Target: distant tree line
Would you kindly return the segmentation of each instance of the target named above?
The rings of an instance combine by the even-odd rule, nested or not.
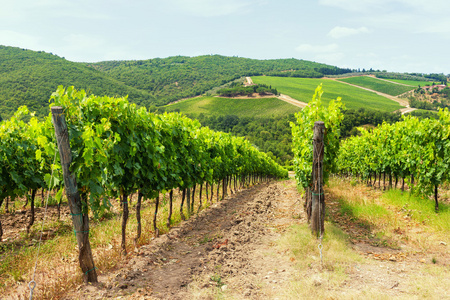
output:
[[[431,80],[433,80],[444,83],[445,82],[446,84],[447,80],[447,76],[446,76],[443,74],[436,74],[432,73],[434,74],[425,74],[422,76]]]
[[[273,94],[274,95],[278,95],[278,93],[277,89],[271,87],[264,84],[261,84],[249,86],[246,87],[236,83],[233,83],[230,87],[221,89],[217,92],[219,96],[227,97],[246,96],[251,96],[255,93],[256,93],[262,96],[265,95]]]
[[[410,73],[401,73],[385,72],[381,72],[375,74],[376,77],[386,79],[395,79],[404,80],[425,81],[430,81],[430,85],[433,80],[444,81],[446,82],[447,78],[445,75],[441,74],[432,74]]]

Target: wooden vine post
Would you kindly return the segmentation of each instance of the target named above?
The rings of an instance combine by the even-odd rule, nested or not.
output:
[[[325,126],[323,121],[317,121],[314,123],[313,146],[313,159],[312,180],[311,197],[312,201],[311,206],[311,220],[310,224],[313,234],[319,237],[323,235],[324,230],[325,203],[323,185],[323,168],[324,146],[324,140]]]
[[[78,189],[75,175],[70,170],[70,165],[72,161],[68,131],[62,107],[55,106],[51,108],[53,121],[63,174],[65,189],[69,204],[75,234],[79,250],[79,262],[85,282],[98,282],[96,270],[89,240],[89,220],[87,212],[83,212],[83,207],[81,198]]]

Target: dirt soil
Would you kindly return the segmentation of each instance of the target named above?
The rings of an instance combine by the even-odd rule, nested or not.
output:
[[[271,298],[288,283],[294,271],[290,260],[267,255],[275,239],[288,227],[295,223],[305,222],[293,181],[259,185],[227,198],[173,229],[167,234],[156,239],[150,244],[136,249],[132,257],[128,260],[113,273],[99,276],[99,284],[95,285],[80,286],[78,290],[66,295],[65,299],[100,299],[122,297],[122,299],[192,299],[197,290],[210,290],[209,296],[203,291],[202,299],[212,297],[217,290],[223,291],[227,290],[250,299]],[[273,287],[263,287],[271,282]]]
[[[279,97],[278,95],[278,99],[282,100],[291,104],[295,105],[295,106],[303,108],[307,106],[308,104],[295,99],[287,95],[282,94],[281,93]]]
[[[22,208],[11,212],[11,206],[10,209],[11,213],[5,214],[0,214],[0,221],[2,225],[3,233],[2,237],[0,241],[8,244],[13,243],[17,245],[22,245],[38,235],[36,232],[32,231],[32,236],[25,238],[26,234],[26,229],[31,217],[29,203],[26,208]],[[58,220],[58,211],[57,206],[48,206],[46,216],[46,221],[49,222]],[[33,228],[37,228],[36,226],[40,225],[44,217],[45,211],[45,207],[35,207],[35,219]],[[67,220],[70,216],[69,207],[66,205],[62,205],[60,209],[60,221]],[[53,237],[55,233],[52,229],[43,231],[43,239],[45,240]],[[26,202],[22,201],[20,202],[23,204]]]

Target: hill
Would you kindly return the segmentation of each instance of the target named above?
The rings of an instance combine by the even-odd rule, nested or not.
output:
[[[383,93],[393,96],[397,96],[399,95],[415,89],[416,87],[410,85],[406,85],[402,83],[396,82],[390,80],[367,76],[357,76],[343,79],[338,80],[377,91]]]
[[[157,99],[157,105],[164,105],[179,99],[196,96],[204,93],[211,89],[244,76],[268,75],[275,76],[311,78],[318,78],[332,74],[342,74],[350,70],[324,64],[295,59],[283,59],[263,60],[215,55],[204,55],[206,56],[191,57],[181,56],[134,61],[108,61],[89,65],[130,86],[152,93]]]
[[[265,84],[277,89],[280,93],[289,95],[293,98],[303,102],[309,102],[317,86],[322,83],[324,94],[321,98],[325,104],[334,99],[341,97],[346,106],[346,108],[351,109],[368,108],[382,111],[391,112],[403,108],[396,102],[376,94],[372,92],[348,85],[335,80],[320,78],[322,79],[294,78],[286,78],[263,76],[251,77],[256,84]]]
[[[120,96],[129,95],[129,101],[148,107],[164,105],[170,102],[184,98],[202,94],[213,88],[243,76],[256,75],[269,75],[299,77],[320,77],[324,75],[341,74],[350,70],[318,63],[295,59],[260,60],[216,55],[210,55],[194,57],[181,56],[134,61],[110,61],[95,63],[81,63],[71,62],[61,57],[40,51],[34,51],[0,45],[0,117],[9,118],[19,106],[26,105],[41,116],[48,113],[48,100],[59,84],[66,86],[73,85],[77,88],[99,95]]]
[[[147,92],[129,86],[97,70],[90,68],[83,64],[68,61],[58,56],[43,52],[38,52],[12,47],[0,46],[0,115],[4,118],[11,117],[20,105],[27,105],[31,111],[36,111],[38,115],[43,115],[48,114],[48,101],[51,95],[59,85],[73,85],[80,89],[84,89],[92,93],[100,95],[122,96],[129,95],[129,99],[134,102],[140,104],[150,103],[155,101],[154,97]]]

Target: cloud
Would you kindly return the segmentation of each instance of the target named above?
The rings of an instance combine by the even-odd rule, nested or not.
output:
[[[446,19],[432,23],[430,22],[426,24],[421,28],[417,30],[417,33],[425,33],[440,34],[446,35],[448,39],[450,36],[447,34],[450,34],[450,20]],[[441,35],[441,39],[443,37],[445,37]]]
[[[319,0],[319,4],[326,6],[338,7],[345,10],[357,12],[370,11],[373,9],[383,7],[387,3],[396,0]]]
[[[341,52],[337,52],[333,53],[325,53],[319,54],[315,56],[315,60],[321,62],[331,64],[336,64],[342,60],[345,56],[345,54]]]
[[[303,44],[299,45],[296,49],[298,52],[307,53],[312,53],[316,54],[323,53],[329,53],[337,51],[339,47],[337,44],[333,43],[334,44],[324,45],[319,45]]]
[[[333,44],[324,45],[320,45],[302,44],[297,47],[296,46],[296,50],[303,55],[305,59],[311,59],[315,61],[319,61],[323,63],[336,64],[340,61],[345,57],[344,53],[340,52],[337,44],[333,43]]]
[[[380,14],[387,13],[403,12],[404,14],[413,15],[418,22],[421,18],[426,18],[430,16],[438,16],[447,17],[450,12],[450,7],[445,0],[429,0],[425,1],[421,0],[319,0],[319,4],[325,6],[338,8],[347,11],[360,13],[372,16],[376,16]],[[433,21],[432,17],[431,21]]]
[[[42,22],[42,20],[50,19],[71,18],[95,20],[106,20],[111,19],[105,11],[107,11],[104,6],[99,7],[96,3],[91,3],[94,1],[84,0],[73,1],[65,0],[32,0],[10,1],[0,0],[0,22],[6,20],[24,20],[24,22]]]
[[[236,0],[221,1],[209,0],[172,0],[176,6],[180,9],[189,13],[196,16],[205,17],[215,17],[229,15],[248,11],[253,5],[257,5],[266,3],[260,0],[244,0],[240,1]]]
[[[364,33],[368,33],[369,31],[366,27],[354,28],[335,26],[328,34],[328,36],[333,37],[331,38],[337,39],[350,36],[359,34]]]

